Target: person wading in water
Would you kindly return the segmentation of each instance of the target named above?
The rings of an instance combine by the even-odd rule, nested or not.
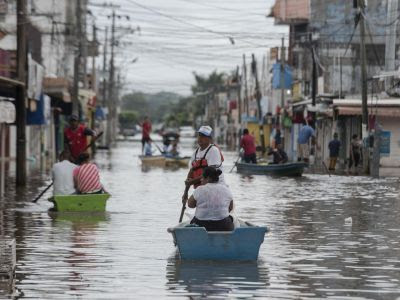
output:
[[[199,147],[195,151],[192,156],[191,161],[191,168],[185,181],[185,186],[186,186],[184,194],[182,197],[182,202],[185,204],[188,198],[188,192],[192,184],[196,188],[201,184],[201,180],[203,171],[206,167],[211,166],[222,171],[222,165],[224,158],[220,150],[216,145],[212,144],[212,128],[209,126],[201,126],[198,131],[198,135],[197,140]],[[224,185],[225,183],[222,173],[219,177],[219,182]]]

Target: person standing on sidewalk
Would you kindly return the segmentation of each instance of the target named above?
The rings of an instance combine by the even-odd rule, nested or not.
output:
[[[315,144],[315,131],[304,119],[303,123],[303,127],[300,129],[298,139],[298,161],[302,160],[307,163],[309,162],[310,150],[309,140],[311,139],[312,144]]]
[[[257,164],[256,151],[255,138],[250,134],[248,129],[247,128],[243,130],[243,135],[240,142],[240,147],[244,149],[244,156],[243,158],[246,163],[252,163]]]
[[[349,161],[348,172],[350,172],[353,165],[354,165],[355,173],[357,173],[357,168],[360,162],[361,158],[361,143],[359,139],[357,134],[352,135],[352,139],[350,147],[350,157]]]
[[[329,170],[334,171],[335,171],[337,161],[337,157],[338,158],[341,145],[341,143],[338,139],[338,134],[336,133],[334,133],[333,138],[334,139],[330,141],[328,145],[330,158],[329,169]]]

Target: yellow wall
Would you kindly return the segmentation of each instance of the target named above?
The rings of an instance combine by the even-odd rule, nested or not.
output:
[[[261,142],[259,128],[259,124],[257,123],[247,123],[247,128],[249,131],[255,138],[257,146],[261,146]],[[271,126],[269,125],[265,125],[263,126],[264,130],[264,137],[265,145],[266,147],[270,146],[270,138]]]

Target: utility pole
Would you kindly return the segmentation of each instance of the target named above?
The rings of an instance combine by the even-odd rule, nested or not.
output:
[[[365,8],[365,4],[364,0],[358,0],[358,8],[359,12],[358,13],[360,29],[360,49],[361,71],[361,84],[362,106],[362,137],[363,139],[367,137],[368,121],[367,95],[367,80],[366,59],[365,36],[365,25],[364,20]]]
[[[240,77],[239,70],[239,66],[237,66],[236,73],[237,82],[237,86],[238,104],[238,120],[240,128],[241,128],[241,122],[242,124],[241,115],[242,111],[241,90],[241,82],[242,84]]]
[[[398,17],[398,0],[387,0],[387,23],[388,25],[386,29],[386,34],[385,57],[385,71],[394,71],[395,69],[396,42],[396,32],[398,24],[396,21]],[[385,80],[385,89],[388,90],[391,88],[391,83],[392,81],[390,77]]]
[[[284,146],[284,140],[285,134],[283,131],[283,115],[285,103],[285,52],[284,41],[284,37],[282,37],[282,41],[280,57],[280,63],[281,61],[280,68],[280,77],[281,97],[281,106],[280,104],[281,109],[280,110],[279,121],[281,133],[283,135],[281,138],[281,143],[283,148]]]
[[[311,48],[312,56],[312,105],[315,109],[316,103],[316,99],[318,85],[317,87],[317,70],[316,57],[315,48],[313,44],[312,44]],[[313,112],[313,121],[315,121],[315,112]]]
[[[107,54],[108,36],[108,27],[106,27],[105,36],[104,50],[103,57],[103,90],[102,105],[103,107],[106,106],[107,100],[107,86],[106,88],[107,83],[106,79],[107,61]]]
[[[85,9],[83,13],[82,12],[82,7],[81,10],[81,17],[83,21],[83,23],[81,20],[81,53],[83,62],[83,85],[84,89],[88,89],[88,80],[87,73],[88,75],[87,68],[87,59],[88,55],[87,46],[87,24],[86,20],[87,10],[86,11],[87,5],[87,1],[89,0],[80,0],[84,2],[80,4],[85,8]]]
[[[282,41],[280,57],[281,61],[280,68],[281,69],[280,76],[281,97],[281,116],[282,116],[283,110],[285,103],[285,77],[284,79],[285,71],[285,51],[284,42],[284,38],[283,36]],[[282,122],[282,118],[281,119],[281,124]]]
[[[113,120],[114,116],[115,103],[114,100],[115,93],[114,92],[114,78],[115,74],[114,65],[114,57],[115,35],[115,18],[116,16],[114,8],[111,16],[112,20],[111,35],[111,56],[110,61],[109,80],[109,84],[107,104],[108,109],[107,120],[107,144],[110,148],[114,140],[113,135],[113,123],[116,120]]]
[[[78,42],[78,48],[76,51],[74,61],[74,77],[73,86],[72,109],[72,113],[78,115],[79,111],[79,71],[81,63],[82,47],[82,26],[81,22],[82,14],[81,0],[76,0],[76,30],[75,35]]]
[[[246,113],[246,116],[250,115],[249,114],[249,108],[248,89],[247,76],[247,72],[246,57],[244,53],[243,56],[243,73],[245,86],[244,95],[244,109]]]
[[[16,182],[17,186],[24,186],[26,183],[26,92],[27,74],[26,70],[27,66],[27,35],[26,37],[27,30],[26,28],[28,20],[27,15],[27,2],[24,0],[17,0],[17,74],[18,80],[25,84],[17,87],[16,108],[16,124],[17,130],[16,153]]]
[[[252,54],[252,72],[255,78],[255,88],[257,104],[258,108],[259,128],[262,151],[263,156],[265,153],[265,147],[264,128],[264,123],[262,111],[261,102],[262,95],[260,89],[259,81],[258,78],[257,65],[254,54]]]
[[[95,61],[96,63],[96,58],[95,54],[98,54],[96,53],[92,53],[92,72],[91,87],[93,91],[96,91],[96,68]],[[92,40],[93,46],[92,44],[93,50],[97,42],[97,29],[95,25],[95,23],[93,23],[92,28],[93,38],[93,42]]]

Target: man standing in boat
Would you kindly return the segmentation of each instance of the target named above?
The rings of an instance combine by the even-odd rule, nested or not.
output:
[[[186,188],[183,196],[182,201],[186,201],[188,197],[188,192],[192,184],[196,188],[201,184],[201,180],[204,169],[209,166],[218,169],[222,170],[222,165],[224,158],[220,149],[216,145],[212,143],[212,128],[209,126],[201,126],[198,131],[198,135],[197,140],[199,147],[195,151],[192,156],[190,161],[191,165],[187,178],[185,181]],[[219,177],[220,182],[224,183],[223,173]]]
[[[66,128],[64,132],[64,144],[65,144],[64,148],[70,151],[73,161],[76,161],[78,157],[87,147],[87,136],[97,137],[97,132],[88,128],[83,124],[79,124],[79,119],[77,115],[71,115],[69,122],[69,127]]]
[[[142,153],[144,152],[145,144],[149,142],[151,140],[150,136],[152,129],[152,124],[148,116],[146,116],[145,115],[144,120],[140,125],[140,126],[142,129],[142,141],[141,139],[142,145]]]
[[[248,129],[246,127],[243,131],[243,135],[240,142],[240,147],[244,149],[244,156],[243,158],[246,163],[252,163],[257,164],[255,138],[250,134]]]

